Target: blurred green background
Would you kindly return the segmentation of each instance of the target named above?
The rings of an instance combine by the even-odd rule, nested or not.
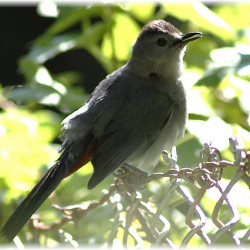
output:
[[[93,89],[106,75],[126,63],[131,53],[131,48],[143,25],[154,19],[164,19],[172,23],[183,33],[199,31],[203,33],[203,38],[189,44],[184,58],[185,64],[183,80],[188,90],[189,119],[185,136],[177,140],[178,164],[182,167],[196,167],[200,161],[199,154],[204,142],[211,143],[221,151],[224,159],[232,161],[234,157],[228,148],[228,138],[239,133],[248,150],[250,146],[250,135],[249,131],[250,115],[250,3],[217,3],[205,4],[197,1],[178,3],[170,2],[141,4],[137,3],[123,3],[96,5],[91,3],[74,6],[62,6],[45,0],[32,9],[33,15],[48,21],[46,28],[39,30],[32,18],[26,20],[26,27],[38,34],[25,45],[26,52],[17,59],[18,72],[14,71],[10,74],[18,74],[21,78],[11,83],[1,77],[6,75],[3,68],[9,66],[1,59],[0,89],[0,164],[1,168],[0,183],[0,228],[18,204],[44,174],[58,156],[60,124],[65,117],[84,103]],[[87,217],[78,222],[77,231],[73,224],[66,225],[61,232],[51,232],[40,238],[39,244],[45,246],[57,246],[65,242],[66,235],[71,235],[75,242],[68,240],[68,245],[80,244],[92,244],[105,245],[107,237],[112,227],[112,211],[105,205],[89,213]],[[100,199],[102,189],[107,189],[114,180],[112,175],[90,192],[85,188],[92,171],[90,164],[65,180],[39,210],[39,214],[45,223],[50,223],[60,218],[61,214],[51,207],[52,203],[63,205],[79,204]],[[180,237],[189,231],[183,225],[172,232],[172,240],[176,245],[180,244]],[[1,48],[3,52],[8,51],[8,46],[14,46],[18,41],[5,36]],[[29,243],[31,238],[26,226],[19,235],[23,244]],[[249,216],[249,191],[244,205],[240,204],[241,214]],[[153,189],[147,188],[143,191],[148,200],[156,194]],[[230,180],[235,170],[226,170],[223,176],[225,181]],[[13,21],[10,14],[10,20],[6,19],[2,26],[6,31],[9,22]],[[205,207],[210,206],[212,197],[203,200]],[[198,239],[192,242],[193,246],[201,244]],[[15,20],[17,27],[25,19]],[[6,7],[1,6],[0,11],[4,12]],[[240,233],[246,221],[238,229]],[[22,30],[19,30],[19,34],[22,38]],[[5,242],[0,237],[0,244]],[[160,165],[158,169],[165,169]],[[247,190],[243,184],[242,189]],[[19,8],[13,8],[14,12]]]

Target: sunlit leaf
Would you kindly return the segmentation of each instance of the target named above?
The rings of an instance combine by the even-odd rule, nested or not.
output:
[[[44,40],[41,40],[33,45],[30,50],[29,53],[21,60],[32,60],[34,63],[39,64],[43,63],[50,59],[54,57],[58,54],[62,52],[68,51],[68,50],[73,48],[76,45],[77,41],[76,41],[79,36],[79,34],[71,33],[66,33],[68,34],[59,35],[54,37],[49,40],[48,39]]]
[[[102,46],[102,51],[104,55],[110,59],[117,59],[123,61],[129,60],[128,59],[130,55],[132,46],[136,39],[139,33],[139,28],[137,23],[130,17],[126,15],[117,13],[118,14],[114,14],[115,25],[114,26],[111,32],[106,34],[103,41]]]
[[[214,63],[216,67],[223,66],[233,66],[237,65],[240,61],[241,60],[240,55],[235,47],[223,47],[223,48],[211,50],[210,56]]]
[[[47,144],[53,140],[57,133],[55,129],[56,125],[58,125],[58,117],[52,112],[46,111],[30,112],[26,110],[16,109],[10,110],[9,108],[8,112],[2,112],[0,115],[1,132],[0,139],[0,153],[1,177],[8,177],[8,183],[11,184],[13,191],[17,191],[29,189],[32,185],[38,174],[38,170],[42,165],[46,165],[56,159],[57,155],[57,151],[52,147],[54,146]]]
[[[244,112],[249,113],[250,111],[250,100],[249,96],[250,90],[250,82],[242,79],[242,78],[237,77],[233,75],[228,79],[237,92],[237,96],[239,97],[239,101],[242,109]]]
[[[197,1],[192,2],[188,3],[187,2],[179,4],[167,3],[164,4],[165,9],[167,14],[171,15],[183,21],[190,21],[190,17],[192,17],[192,21],[196,26],[201,28],[226,41],[233,39],[233,35],[234,36],[232,27],[229,25],[221,18],[213,12],[202,3]]]
[[[230,66],[220,66],[222,67],[217,67],[210,69],[206,72],[205,72],[204,76],[197,81],[195,85],[196,86],[200,86],[215,87],[219,85],[223,78],[231,72],[233,71],[233,68]]]
[[[250,194],[249,190],[245,184],[241,182],[238,182],[232,189],[232,190],[228,195],[228,197],[233,204],[238,207],[243,207],[249,210],[250,208]],[[221,193],[216,189],[209,189],[207,192],[207,197],[208,197],[215,202],[216,202],[220,199],[221,195]],[[221,179],[219,183],[223,191],[225,189],[231,180],[229,180]],[[242,197],[244,197],[247,199],[242,199]]]
[[[220,150],[222,150],[228,147],[228,138],[234,135],[233,130],[233,128],[228,124],[218,117],[215,116],[208,119],[210,120],[207,121],[203,121],[189,120],[187,124],[187,127],[189,131],[198,137],[202,144],[212,142],[212,145],[216,147]]]
[[[35,43],[34,43],[29,52],[20,62],[23,69],[28,68],[29,64],[33,63],[34,65],[43,63],[61,53],[65,52],[74,48],[82,47],[87,49],[93,46],[98,43],[101,38],[106,31],[113,25],[112,21],[108,22],[100,22],[93,25],[89,27],[81,33],[68,33],[55,36],[50,39],[46,38],[47,39],[41,38]]]
[[[100,42],[106,32],[107,33],[114,25],[114,21],[112,20],[108,20],[105,22],[99,22],[92,25],[83,31],[77,39],[77,47],[83,47],[87,49],[90,48]]]
[[[204,73],[203,77],[198,80],[196,84],[196,86],[203,86],[201,85],[210,86],[218,86],[218,85],[223,79],[226,76],[233,73],[236,73],[240,75],[249,75],[250,61],[250,54],[243,54],[239,52],[237,48],[229,47],[228,48],[224,47],[225,48],[214,50],[212,51],[210,56],[213,61],[213,65]]]
[[[233,128],[235,132],[233,133],[239,135],[242,139],[244,143],[244,147],[248,149],[249,147],[250,149],[250,134],[249,130],[244,129],[240,126],[237,124],[236,123],[233,127]]]
[[[60,96],[57,91],[55,91],[52,87],[44,85],[36,84],[31,85],[33,86],[19,86],[10,90],[6,95],[8,98],[14,101],[24,103],[31,101],[37,101],[39,102],[43,100],[47,97],[54,94],[57,94],[57,100],[56,104],[54,99],[51,104],[54,105],[59,103],[60,101]],[[47,104],[49,104],[48,101]]]
[[[80,8],[76,7],[66,8],[63,6],[59,7],[58,8],[60,13],[59,17],[47,30],[43,35],[44,37],[49,36],[53,36],[58,34],[68,29],[74,25],[83,21],[84,20],[88,20],[92,16],[98,16],[103,12],[103,8],[99,7],[89,8]]]
[[[154,13],[156,7],[155,3],[151,2],[144,3],[136,2],[127,2],[129,3],[125,3],[126,8],[124,9],[126,10],[138,19],[139,21],[146,22],[150,21],[151,18]]]
[[[239,54],[241,59],[239,63],[236,68],[236,71],[239,71],[239,74],[242,75],[248,75],[249,77],[250,73],[249,75],[250,69],[250,54]]]
[[[249,21],[248,16],[248,15],[250,11],[250,7],[249,3],[245,2],[232,2],[229,4],[221,4],[213,6],[212,9],[215,12],[232,27],[235,29],[244,29],[246,24]]]

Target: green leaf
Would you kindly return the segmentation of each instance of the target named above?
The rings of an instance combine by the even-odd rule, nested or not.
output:
[[[180,20],[185,21],[190,21],[190,17],[192,17],[192,23],[206,31],[225,41],[228,41],[234,39],[234,31],[232,27],[228,24],[221,18],[213,12],[202,3],[195,0],[194,2],[178,4],[168,3],[163,5],[167,14],[175,17]]]
[[[35,84],[31,86],[20,86],[13,89],[8,93],[7,92],[6,97],[16,102],[27,103],[25,102],[35,101],[43,103],[43,100],[47,100],[44,104],[51,105],[58,105],[58,102],[59,104],[61,98],[60,94],[51,87],[45,85]],[[50,96],[54,98],[49,98]]]
[[[77,109],[83,105],[89,98],[89,95],[87,94],[83,94],[81,90],[76,89],[72,90],[68,91],[67,95],[63,96],[61,96],[60,102],[60,106],[64,109],[68,110],[70,112],[71,110],[71,112]]]
[[[99,22],[92,25],[81,33],[70,33],[59,35],[53,37],[49,40],[45,39],[45,40],[41,39],[32,46],[28,54],[20,60],[20,66],[25,74],[29,77],[34,76],[35,72],[39,66],[36,64],[42,64],[59,54],[75,48],[85,48],[91,52],[91,49],[97,45],[107,30],[110,30],[114,22],[110,21],[108,22]],[[99,59],[99,57],[96,58]]]
[[[5,112],[0,113],[0,139],[1,158],[0,156],[1,174],[2,177],[8,177],[8,183],[10,183],[13,191],[18,191],[12,196],[7,197],[10,199],[16,196],[20,191],[30,189],[38,174],[38,170],[42,165],[46,165],[56,159],[57,155],[57,150],[47,143],[51,142],[54,139],[58,132],[58,128],[60,121],[55,113],[50,111],[42,110],[35,112],[31,112],[27,110],[15,108],[16,109],[9,109]]]
[[[22,59],[21,63],[29,60],[34,62],[34,64],[41,64],[54,57],[58,54],[64,52],[65,52],[75,47],[77,42],[77,38],[79,37],[79,34],[73,33],[69,33],[67,34],[59,35],[54,37],[49,40],[48,39],[44,40],[40,40],[32,46],[28,54],[24,57]],[[22,63],[21,66],[23,66]]]
[[[249,75],[250,61],[250,54],[244,54],[239,52],[237,48],[231,47],[224,47],[224,48],[213,50],[210,54],[211,57],[214,63],[213,67],[212,67],[206,71],[204,75],[195,85],[198,86],[217,86],[223,79],[226,75],[233,73],[237,73],[240,75]]]
[[[240,61],[235,70],[238,71],[239,71],[240,74],[244,72],[246,72],[247,75],[249,75],[250,65],[250,54],[245,54],[239,53],[240,57]],[[244,75],[243,73],[242,75]]]
[[[19,63],[19,68],[27,81],[30,82],[32,81],[37,71],[39,66],[37,64],[34,60],[25,56],[20,59],[19,58],[18,65]]]
[[[146,3],[139,3],[128,2],[130,3],[125,3],[125,9],[138,20],[145,23],[153,19],[153,17],[156,7],[155,3],[151,2],[153,3],[148,2]]]
[[[77,47],[83,47],[87,49],[90,48],[100,42],[101,38],[102,39],[104,34],[111,29],[114,25],[114,21],[112,20],[108,20],[104,22],[99,22],[92,25],[88,28],[83,31],[79,36],[76,41],[77,43]]]
[[[245,29],[246,24],[249,22],[249,17],[250,7],[249,3],[245,2],[245,3],[240,1],[236,2],[236,1],[232,3],[234,4],[217,4],[212,7],[212,10],[224,20],[231,26],[235,29]]]
[[[196,167],[200,160],[200,158],[198,154],[195,152],[199,152],[199,151],[202,147],[202,145],[198,139],[198,138],[193,135],[189,134],[185,134],[183,138],[179,138],[176,143],[177,147],[178,157],[178,164],[181,166],[188,166],[192,168],[192,167]]]
[[[202,144],[212,142],[212,145],[220,150],[226,149],[228,146],[228,138],[232,136],[233,134],[233,130],[232,126],[224,121],[220,118],[216,116],[212,116],[207,121],[189,120],[187,124],[187,127],[191,134],[196,135],[199,139]]]
[[[100,16],[104,9],[100,7],[84,8],[72,7],[74,8],[64,7],[58,7],[60,12],[59,18],[53,23],[43,35],[44,37],[49,36],[54,36],[70,28],[78,23],[83,21],[87,22],[90,17],[95,16]]]
[[[210,69],[205,73],[203,77],[202,77],[196,82],[195,86],[200,86],[215,87],[219,85],[219,84],[225,76],[231,72],[233,72],[233,68],[230,66],[220,66],[222,67],[217,67]]]
[[[240,61],[240,56],[236,48],[234,47],[223,47],[223,48],[211,50],[210,56],[216,66],[236,66]]]
[[[114,16],[115,24],[112,29],[110,33],[105,34],[102,45],[102,52],[104,56],[110,59],[116,59],[120,61],[127,61],[130,55],[132,46],[136,39],[140,31],[140,28],[138,24],[129,16],[124,14],[116,13]]]

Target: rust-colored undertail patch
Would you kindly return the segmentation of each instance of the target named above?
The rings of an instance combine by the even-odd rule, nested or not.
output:
[[[84,154],[83,155],[76,164],[70,171],[67,175],[66,177],[70,176],[72,174],[78,170],[78,169],[82,167],[90,161],[92,157],[94,148],[95,148],[95,144],[96,143],[92,142],[91,143],[87,148]]]

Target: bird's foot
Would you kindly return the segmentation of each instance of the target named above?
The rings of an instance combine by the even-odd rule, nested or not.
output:
[[[128,191],[130,191],[136,189],[141,189],[145,188],[146,183],[147,183],[150,181],[148,177],[148,173],[145,172],[133,166],[126,163],[116,172],[118,173],[114,175],[117,177],[116,182],[117,187],[125,186]]]

